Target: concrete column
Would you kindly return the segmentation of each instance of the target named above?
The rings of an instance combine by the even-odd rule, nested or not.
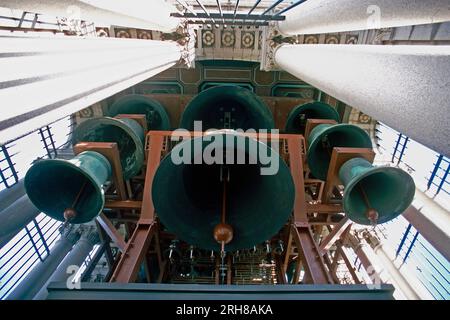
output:
[[[420,281],[412,272],[409,267],[402,263],[400,259],[396,259],[395,253],[390,247],[386,245],[370,232],[368,231],[363,231],[364,238],[364,242],[368,244],[372,248],[376,258],[379,262],[381,267],[380,274],[385,277],[387,281],[393,284],[396,289],[400,291],[400,295],[397,295],[397,297],[410,300],[429,299],[433,299],[432,297]]]
[[[393,285],[397,288],[402,292],[406,299],[410,300],[429,299],[433,299],[431,295],[428,293],[420,282],[416,277],[411,275],[407,277],[404,273],[408,273],[408,270],[404,269],[399,263],[395,264],[395,256],[392,251],[387,249],[384,245],[380,243],[373,248],[375,253],[379,259],[383,267],[389,274]]]
[[[106,26],[115,25],[125,27],[158,30],[165,32],[170,32],[175,30],[179,22],[176,18],[170,17],[170,13],[175,12],[177,9],[161,0],[138,0],[116,1],[92,0],[49,0],[45,1],[23,0],[2,0],[0,6],[8,8],[49,15],[93,22],[100,26]]]
[[[171,67],[181,59],[183,48],[173,41],[163,41],[105,38],[53,37],[31,37],[9,36],[0,38],[0,101],[8,101],[8,108],[3,110],[0,115],[0,143],[6,143],[21,134],[25,134],[64,117],[72,114],[127,88],[143,81]]]
[[[416,188],[415,198],[412,205],[403,213],[403,217],[410,222],[419,233],[438,251],[448,260],[450,260],[450,248],[448,244],[450,237],[450,231],[448,227],[450,224],[450,213],[435,201],[420,190]]]
[[[74,244],[80,238],[80,234],[77,228],[70,226],[62,231],[61,237],[57,241],[50,253],[43,262],[37,264],[31,271],[19,284],[7,297],[8,300],[31,300],[42,287],[49,278],[60,263],[71,249]]]
[[[68,274],[67,271],[70,266],[74,266],[81,267],[86,259],[88,255],[92,250],[95,244],[99,242],[99,237],[97,232],[94,227],[90,227],[84,231],[80,238],[69,253],[66,256],[46,283],[42,287],[33,299],[36,300],[42,300],[46,299],[48,293],[47,288],[48,284],[52,282],[66,282],[69,277],[73,276],[73,273]]]
[[[25,179],[20,179],[19,182],[10,188],[2,190],[0,193],[0,212],[6,209],[7,208],[24,195],[25,195],[24,180]]]
[[[37,216],[41,211],[39,210],[32,204],[27,195],[24,195],[4,210],[0,212],[0,222],[1,220],[0,229],[0,248],[1,248],[11,239],[23,228]]]
[[[450,73],[450,46],[389,46],[367,45],[283,45],[274,52],[275,60],[279,67],[343,102],[358,109],[439,153],[450,156],[450,125],[449,103],[450,99],[450,83],[447,78]]]
[[[286,20],[279,23],[279,28],[282,33],[289,35],[327,33],[371,29],[435,23],[450,21],[450,8],[448,0],[371,0],[309,0],[304,3],[291,10],[286,13]]]

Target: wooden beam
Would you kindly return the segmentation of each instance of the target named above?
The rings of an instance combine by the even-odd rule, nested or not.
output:
[[[146,225],[148,224],[138,224],[131,238],[128,242],[117,266],[111,278],[110,282],[127,283],[135,282],[141,264],[150,245],[153,236],[156,231],[156,224]]]
[[[343,260],[353,279],[356,284],[361,284],[361,282],[356,272],[355,267],[351,262],[345,252],[341,244],[339,244],[337,248],[338,252],[340,256]]]

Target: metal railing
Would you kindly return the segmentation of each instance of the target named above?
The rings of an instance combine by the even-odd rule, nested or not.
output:
[[[32,269],[36,264],[45,260],[55,242],[59,239],[60,235],[58,231],[62,223],[43,214],[40,214],[14,237],[7,245],[0,250],[0,300],[5,298],[12,290]]]
[[[41,213],[26,226],[0,250],[0,299],[4,299],[12,290],[28,273],[36,264],[45,260],[55,242],[60,236],[58,230],[61,225],[60,221],[55,220]],[[10,188],[23,178],[26,172],[36,159],[54,158],[58,155],[58,151],[64,148],[69,144],[74,124],[69,116],[23,136],[4,145],[0,146],[0,190]]]

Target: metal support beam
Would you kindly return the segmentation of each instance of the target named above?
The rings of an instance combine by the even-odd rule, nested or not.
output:
[[[232,14],[228,14],[224,13],[225,14],[209,13],[210,14],[202,13],[195,13],[197,14],[189,13],[182,13],[184,14],[176,13],[171,14],[173,17],[194,18],[207,18],[231,20],[235,19],[236,20],[248,20],[277,21],[281,21],[286,18],[283,16],[256,15],[236,14],[237,15]],[[236,22],[239,23],[239,21]]]
[[[281,32],[288,35],[307,34],[330,33],[369,29],[377,29],[413,25],[427,24],[443,22],[450,20],[450,11],[448,5],[448,0],[430,0],[426,1],[418,0],[310,0],[286,13],[286,21],[279,24]]]
[[[268,13],[272,10],[282,2],[285,0],[278,0],[276,1],[263,12],[262,15],[266,15]]]
[[[252,7],[247,14],[248,15],[250,15],[257,7],[261,1],[262,0],[257,0],[253,6]]]
[[[196,0],[196,1],[198,4],[202,9],[207,16],[209,18],[213,21],[214,25],[216,23],[214,18],[212,17],[211,16],[207,9],[205,7],[201,2],[200,0]],[[199,13],[198,12],[196,16],[198,16]]]
[[[307,1],[305,0],[300,0],[298,1],[291,4],[291,5],[276,13],[275,16],[277,16],[285,13],[291,10],[301,4]]]
[[[261,22],[241,21],[241,20],[233,22],[228,20],[223,21],[225,22],[220,21],[206,20],[188,20],[187,23],[190,24],[194,24],[209,25],[213,24],[220,25],[237,25],[248,26],[246,25],[253,26],[267,26],[270,24],[267,22]]]
[[[392,295],[394,288],[390,285],[382,285],[377,289],[370,289],[365,285],[317,285],[313,286],[283,285],[278,286],[270,285],[240,285],[236,286],[208,285],[194,286],[190,284],[155,284],[83,283],[81,290],[69,290],[64,283],[55,283],[49,286],[49,299],[60,300],[172,300],[180,301],[193,300],[237,300],[243,298],[255,301],[272,301],[277,299],[296,300],[357,300],[384,299],[393,300]]]
[[[450,117],[447,106],[450,99],[450,83],[447,78],[450,73],[450,46],[400,45],[396,46],[376,45],[325,45],[282,45],[274,52],[275,60],[279,67],[332,96],[349,105],[356,106],[363,112],[443,155],[450,156],[450,141],[444,137],[450,137]],[[423,106],[428,106],[427,111],[422,113]],[[426,7],[431,5],[420,1]]]
[[[223,23],[225,23],[223,14],[222,9],[220,2],[220,0],[216,0],[217,5],[219,10],[220,18],[221,18]]]
[[[307,204],[306,209],[308,214],[309,213],[323,213],[330,214],[341,213],[343,212],[343,208],[341,204]]]
[[[106,233],[114,243],[119,249],[120,251],[124,252],[126,245],[126,243],[122,236],[115,227],[110,220],[106,217],[104,213],[102,212],[96,219]]]
[[[102,243],[99,247],[95,253],[95,254],[89,262],[81,277],[81,282],[89,282],[91,279],[92,272],[94,271],[98,263],[102,257],[106,252],[106,247],[108,246],[104,243]]]
[[[320,242],[319,250],[322,255],[326,254],[326,253],[342,235],[347,233],[350,231],[352,222],[347,218],[349,217],[344,217],[338,225],[336,225],[333,229],[321,243]]]
[[[353,279],[356,284],[360,284],[361,282],[356,272],[355,267],[351,262],[348,257],[342,245],[339,242],[337,250],[340,256],[343,260]]]
[[[291,227],[291,231],[299,253],[298,263],[302,262],[306,271],[314,284],[319,284],[332,283],[330,276],[324,264],[323,259],[315,242],[308,222],[304,189],[303,165],[301,156],[303,148],[301,136],[295,135],[291,135],[288,140],[289,160],[291,172],[294,182],[296,193],[294,207],[294,222]]]
[[[141,264],[147,252],[153,237],[158,230],[154,217],[154,208],[151,194],[151,188],[156,171],[160,163],[164,137],[155,135],[150,138],[149,152],[144,190],[144,197],[142,205],[141,216],[136,228],[128,242],[117,266],[111,278],[111,282],[117,282],[126,283],[135,281]]]

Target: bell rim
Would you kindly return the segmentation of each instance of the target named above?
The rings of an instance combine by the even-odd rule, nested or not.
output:
[[[413,201],[415,193],[415,184],[413,179],[408,173],[403,170],[399,168],[387,166],[376,166],[369,169],[363,173],[359,175],[356,179],[352,179],[349,184],[345,187],[344,191],[343,202],[343,209],[346,216],[351,220],[359,224],[364,225],[370,225],[371,223],[367,218],[367,221],[362,221],[359,219],[353,219],[358,217],[358,215],[351,213],[352,214],[347,213],[347,209],[349,205],[350,200],[348,196],[353,190],[358,183],[365,178],[376,173],[389,171],[393,171],[400,174],[404,177],[412,182],[411,187],[411,191],[409,187],[405,189],[406,197],[402,197],[401,199],[407,199],[406,203],[410,203]],[[382,224],[392,220],[399,216],[408,208],[409,204],[406,208],[402,209],[400,213],[393,215],[392,213],[384,216],[384,220],[380,215],[378,224]]]
[[[109,108],[107,113],[109,117],[113,117],[119,114],[131,114],[133,113],[122,112],[125,110],[119,111],[119,109],[125,107],[127,103],[132,102],[137,102],[145,104],[145,110],[150,109],[157,111],[161,118],[161,125],[156,129],[152,129],[155,130],[167,131],[171,130],[171,125],[170,118],[164,106],[157,100],[153,98],[144,95],[136,94],[130,94],[122,97],[113,102]],[[136,113],[146,115],[146,112],[142,113]],[[148,125],[147,116],[146,118],[147,123]],[[148,130],[152,130],[149,127]]]
[[[286,220],[283,225],[288,221],[290,216],[291,216],[295,206],[295,184],[289,168],[278,152],[265,143],[241,134],[239,132],[235,133],[223,132],[217,132],[216,135],[225,135],[230,134],[250,140],[254,140],[270,149],[278,155],[280,163],[280,170],[288,174],[289,182],[284,182],[291,185],[292,189],[292,202],[289,210],[286,210]],[[170,161],[170,152],[162,159],[158,168],[164,168],[164,171],[157,170],[154,176],[151,191],[153,201],[155,209],[161,222],[165,225],[168,230],[172,230],[169,226],[174,224],[167,224],[164,217],[162,219],[156,207],[158,206],[154,199],[158,199],[157,194],[157,189],[155,186],[155,181],[158,181],[158,177],[167,178],[166,172],[172,172],[173,167],[179,166],[172,163],[170,163],[171,168],[169,169],[163,163]],[[193,245],[201,249],[207,250],[220,251],[220,245],[218,244],[203,246],[203,244],[197,243],[191,243],[192,241],[182,235],[175,233],[178,239]],[[235,251],[233,250],[249,249],[256,245],[257,243],[243,247],[237,247],[231,243],[226,245],[225,244],[225,249]],[[183,143],[194,143],[195,138],[200,140],[203,137],[198,137],[181,142]],[[267,238],[263,235],[261,239],[261,243]],[[191,149],[191,155],[195,155],[193,149]]]
[[[207,89],[200,92],[189,101],[186,106],[181,115],[179,123],[179,128],[186,129],[188,130],[192,127],[190,119],[186,119],[186,116],[193,112],[188,109],[194,108],[196,101],[202,101],[205,97],[206,94],[216,91],[223,93],[223,90],[226,90],[228,95],[229,93],[232,98],[231,90],[233,90],[243,94],[250,94],[252,98],[257,102],[259,106],[257,109],[257,111],[271,119],[269,119],[270,124],[262,128],[253,128],[257,130],[260,129],[265,129],[270,130],[275,128],[275,121],[273,115],[268,106],[260,97],[253,92],[245,88],[239,86],[233,85],[219,85]],[[227,92],[230,91],[230,93]]]
[[[324,174],[319,176],[312,172],[311,168],[315,166],[310,164],[317,161],[316,156],[312,157],[310,155],[312,149],[317,150],[317,146],[320,141],[320,137],[326,134],[332,133],[332,132],[347,128],[351,128],[353,130],[358,131],[363,135],[361,136],[367,137],[367,146],[358,148],[368,148],[373,149],[373,144],[369,136],[366,131],[359,127],[352,124],[342,123],[340,124],[321,124],[312,130],[314,131],[317,127],[322,126],[327,126],[320,135],[319,135],[309,144],[307,152],[307,160],[308,166],[310,170],[316,178],[322,180],[326,180],[328,169]],[[312,154],[316,154],[313,151]]]
[[[296,117],[303,111],[302,108],[306,111],[307,110],[312,110],[313,105],[321,105],[326,106],[327,110],[335,116],[335,118],[320,118],[323,119],[335,120],[338,124],[340,121],[339,113],[330,105],[326,103],[318,101],[314,101],[298,105],[292,109],[288,115],[286,122],[285,129],[286,133],[292,132],[294,132],[290,130],[293,126],[293,122],[295,118]],[[299,133],[304,134],[304,131]]]
[[[69,160],[61,159],[45,159],[37,162],[30,167],[27,172],[24,179],[24,185],[26,193],[33,205],[42,212],[56,220],[60,221],[64,221],[63,214],[56,216],[52,214],[49,214],[36,205],[36,201],[33,200],[33,191],[32,193],[30,187],[27,182],[30,172],[40,169],[39,167],[52,163],[54,164],[56,163],[63,166],[67,167],[79,173],[90,182],[91,185],[94,189],[96,194],[101,200],[101,205],[96,215],[97,217],[102,210],[105,204],[105,195],[104,191],[97,183],[92,177],[79,167],[74,164]],[[92,218],[86,219],[80,219],[76,218],[70,223],[76,224],[80,224],[88,222],[92,220]]]

